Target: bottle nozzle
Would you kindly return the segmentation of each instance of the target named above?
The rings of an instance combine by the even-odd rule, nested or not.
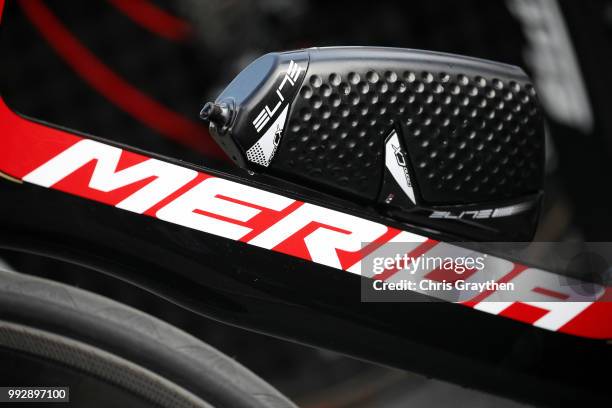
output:
[[[226,104],[221,104],[210,102],[205,104],[200,113],[200,118],[204,121],[212,123],[221,128],[227,125],[231,118],[231,114],[230,110]]]

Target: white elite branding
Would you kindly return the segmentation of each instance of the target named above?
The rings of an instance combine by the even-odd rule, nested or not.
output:
[[[273,118],[285,100],[283,93],[283,89],[287,83],[292,87],[295,86],[300,74],[304,69],[292,60],[291,59],[287,70],[281,82],[275,92],[278,97],[278,101],[272,109],[267,105],[262,109],[253,122],[253,125],[258,133],[264,128],[271,118]]]

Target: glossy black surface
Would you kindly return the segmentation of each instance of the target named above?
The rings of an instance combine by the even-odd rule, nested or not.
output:
[[[590,401],[610,398],[606,379],[597,368],[612,363],[610,348],[606,342],[588,340],[551,332],[456,305],[436,302],[410,303],[360,303],[360,277],[299,259],[210,235],[51,190],[25,184],[21,185],[1,180],[0,225],[0,247],[38,253],[80,264],[134,283],[192,310],[218,320],[271,335],[338,351],[354,356],[523,400],[559,404],[577,400]]]

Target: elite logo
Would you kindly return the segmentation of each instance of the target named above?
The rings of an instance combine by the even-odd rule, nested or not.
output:
[[[263,134],[246,152],[247,159],[251,162],[265,167],[269,166],[280,142],[289,110],[289,105],[287,104],[279,115],[275,117],[280,110],[286,98],[283,94],[283,90],[286,84],[291,87],[295,86],[300,74],[304,69],[291,59],[287,70],[281,82],[275,92],[277,99],[276,105],[271,109],[268,104],[264,106],[254,121],[253,125],[258,133],[263,130],[270,120],[275,118],[271,126]]]
[[[437,219],[486,219],[508,217],[521,213],[528,210],[533,206],[533,202],[526,202],[504,207],[485,209],[478,210],[458,211],[433,211],[428,218]]]
[[[292,60],[291,60],[288,68],[280,84],[275,92],[278,98],[276,105],[271,110],[269,105],[265,105],[252,123],[258,133],[260,133],[268,122],[273,118],[285,100],[283,93],[283,89],[287,83],[292,87],[294,87],[301,73],[304,69]]]

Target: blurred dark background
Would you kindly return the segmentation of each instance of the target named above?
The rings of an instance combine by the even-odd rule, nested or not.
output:
[[[608,208],[612,194],[606,180],[612,173],[612,122],[608,106],[612,88],[612,3],[604,0],[574,1],[540,0],[444,0],[375,2],[356,0],[349,2],[314,0],[92,0],[88,2],[64,0],[8,0],[0,29],[2,60],[0,67],[0,92],[11,109],[35,118],[158,153],[217,168],[226,168],[230,165],[197,118],[204,101],[212,100],[245,65],[266,52],[313,46],[363,45],[417,48],[469,55],[519,65],[532,75],[549,119],[546,201],[537,237],[541,241],[610,241],[612,213]],[[510,402],[456,387],[236,329],[195,316],[139,289],[80,268],[30,256],[2,252],[3,259],[15,269],[70,283],[127,303],[181,327],[232,356],[269,381],[300,404],[310,407],[397,406],[435,404],[468,403],[474,406],[515,405]]]

